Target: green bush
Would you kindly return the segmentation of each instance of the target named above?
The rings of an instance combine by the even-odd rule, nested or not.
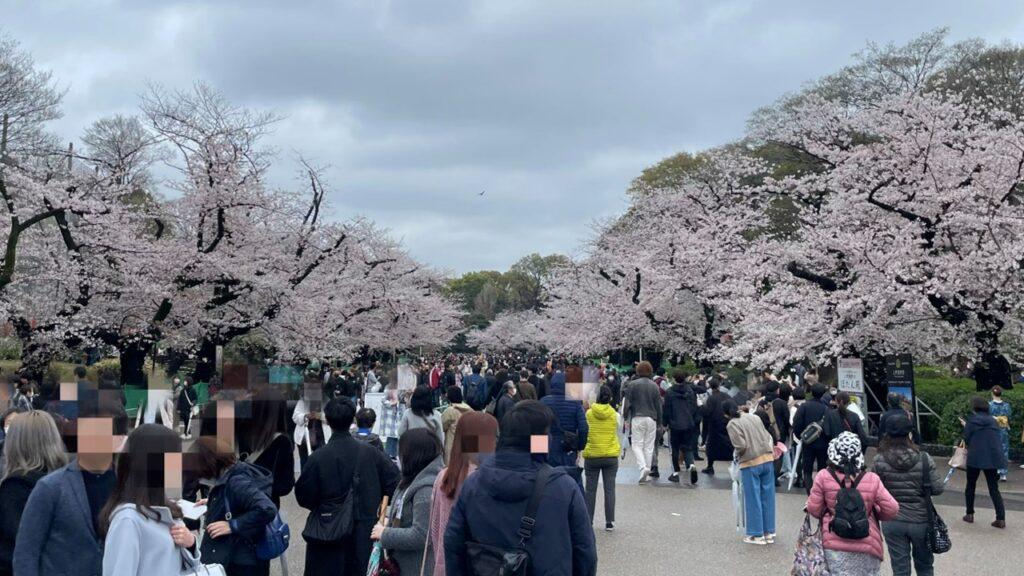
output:
[[[942,414],[947,404],[954,401],[958,402],[973,395],[976,387],[974,381],[966,378],[954,378],[933,367],[921,367],[915,369],[915,389],[918,398],[938,414]],[[940,439],[940,424],[939,419],[928,416],[921,416],[922,436],[925,442],[933,443]]]
[[[99,376],[101,372],[110,371],[120,383],[121,370],[119,358],[106,358],[94,364],[88,368],[87,378],[94,382],[99,382]]]
[[[22,348],[20,342],[17,338],[9,337],[0,338],[0,360],[20,360]]]
[[[971,392],[957,396],[946,404],[943,409],[938,439],[939,443],[949,446],[954,446],[961,440],[963,429],[959,422],[959,418],[968,419],[971,414],[970,405],[970,398],[980,393]],[[1010,422],[1010,430],[1009,437],[1011,458],[1020,459],[1024,452],[1021,441],[1021,432],[1024,427],[1024,391],[1016,389],[1003,392],[1003,399],[1011,404],[1013,412]],[[991,397],[987,394],[983,394],[986,400]]]

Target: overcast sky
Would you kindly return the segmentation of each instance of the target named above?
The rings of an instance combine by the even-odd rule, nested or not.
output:
[[[208,83],[239,104],[276,111],[284,116],[268,141],[283,153],[271,177],[276,183],[296,185],[292,150],[327,166],[336,218],[362,214],[393,230],[417,258],[446,270],[503,269],[529,252],[577,254],[595,219],[613,216],[625,207],[625,187],[643,168],[674,152],[697,150],[738,138],[750,112],[804,83],[843,66],[868,41],[901,43],[935,27],[950,26],[953,41],[976,36],[991,41],[1024,40],[1024,2],[964,0],[824,2],[820,0],[532,1],[375,0],[315,1],[253,0],[227,1],[4,0],[0,24],[68,88],[63,117],[52,128],[68,139],[76,139],[87,124],[104,115],[134,112],[147,81],[184,89],[197,79]]]

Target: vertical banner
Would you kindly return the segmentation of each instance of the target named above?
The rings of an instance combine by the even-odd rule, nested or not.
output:
[[[868,414],[864,382],[864,376],[863,361],[859,358],[839,358],[837,365],[837,389],[856,397],[858,406],[866,418]],[[867,421],[864,426],[868,426]]]
[[[912,412],[914,425],[918,427],[917,409],[914,385],[914,375],[912,358],[910,354],[902,354],[886,357],[886,381],[888,394],[899,394],[905,398],[905,407]]]

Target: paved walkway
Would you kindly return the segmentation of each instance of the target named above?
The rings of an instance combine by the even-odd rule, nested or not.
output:
[[[600,575],[689,576],[746,574],[760,576],[789,574],[797,534],[803,519],[804,493],[796,488],[792,493],[780,492],[777,497],[778,539],[775,545],[764,547],[744,545],[736,530],[726,463],[718,463],[719,475],[713,478],[702,475],[697,487],[689,486],[687,477],[678,485],[666,481],[668,474],[662,469],[663,478],[649,485],[637,485],[638,474],[629,455],[621,465],[617,483],[616,531],[604,532],[603,505],[599,496],[595,521]],[[1008,483],[1000,484],[1008,510],[1006,531],[988,526],[994,518],[983,479],[980,483],[975,525],[962,523],[964,473],[955,473],[946,493],[937,499],[937,508],[951,528],[953,550],[937,558],[936,573],[945,576],[993,576],[1020,573],[1020,565],[1013,560],[1024,546],[1024,472],[1014,466]],[[295,537],[289,554],[290,575],[302,574],[304,547],[300,535],[306,512],[297,507],[292,496],[282,502]],[[660,460],[669,462],[668,451],[663,448]],[[280,567],[274,564],[271,574],[280,574]],[[887,557],[883,573],[890,574]]]

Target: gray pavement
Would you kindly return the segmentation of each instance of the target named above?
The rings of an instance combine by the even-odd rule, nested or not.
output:
[[[637,485],[638,475],[630,454],[621,464],[617,482],[616,529],[610,533],[604,531],[603,505],[599,494],[594,524],[599,556],[599,575],[615,576],[631,574],[677,576],[723,574],[789,575],[797,534],[803,520],[804,493],[797,488],[791,493],[780,491],[777,497],[777,543],[767,547],[744,545],[736,528],[726,463],[716,463],[718,475],[712,478],[702,475],[696,488],[689,486],[686,476],[679,485],[665,481],[669,473],[662,467],[662,479],[647,485]],[[962,522],[964,473],[956,472],[945,495],[937,499],[937,508],[950,527],[954,549],[936,559],[936,573],[945,576],[997,576],[1021,573],[1021,566],[1015,555],[1024,547],[1024,472],[1013,465],[1009,482],[1000,485],[1007,504],[1007,530],[998,530],[988,525],[994,518],[983,479],[979,484],[976,523],[971,526]],[[300,534],[306,515],[290,496],[283,500],[283,508],[295,536],[289,554],[290,575],[302,574],[304,548]],[[669,460],[667,449],[661,449],[660,462],[666,465]],[[280,574],[280,566],[274,564],[271,573]],[[887,556],[883,573],[890,574]]]

